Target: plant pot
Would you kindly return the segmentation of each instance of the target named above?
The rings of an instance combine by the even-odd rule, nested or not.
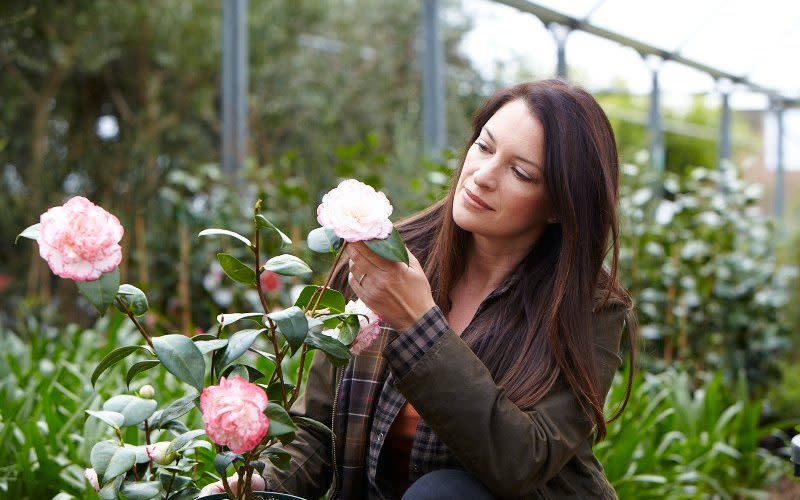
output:
[[[256,498],[267,500],[306,500],[301,497],[295,496],[289,494],[273,492],[259,491],[253,493]],[[198,498],[197,500],[228,500],[229,498],[226,493],[219,493]]]

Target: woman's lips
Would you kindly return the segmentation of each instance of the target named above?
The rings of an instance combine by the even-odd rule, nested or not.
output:
[[[469,189],[465,187],[464,190],[464,198],[474,206],[484,209],[489,210],[494,210],[490,206],[477,196],[472,193]]]

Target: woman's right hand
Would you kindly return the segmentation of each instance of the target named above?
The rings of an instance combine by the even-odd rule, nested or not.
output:
[[[225,493],[225,490],[222,481],[216,481],[218,482],[211,483],[202,488],[199,494],[200,498],[214,494]],[[253,472],[251,480],[252,491],[264,491],[266,488],[266,483],[263,477],[256,472]],[[238,485],[238,473],[235,473],[228,477],[227,481],[233,493],[236,494]]]

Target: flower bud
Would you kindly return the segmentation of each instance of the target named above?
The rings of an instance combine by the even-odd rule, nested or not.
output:
[[[151,399],[154,397],[155,391],[152,385],[147,384],[141,387],[138,392],[138,396],[144,399]]]
[[[154,462],[160,465],[166,465],[176,460],[179,454],[175,452],[167,454],[167,450],[171,442],[158,442],[147,446],[146,447],[146,452],[149,458]]]
[[[86,478],[95,491],[99,491],[100,487],[97,473],[94,468],[87,468],[82,472]]]

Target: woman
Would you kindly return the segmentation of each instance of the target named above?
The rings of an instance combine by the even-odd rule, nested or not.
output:
[[[301,414],[332,423],[335,438],[313,429],[302,430],[290,450],[294,465],[289,473],[270,468],[265,473],[271,488],[318,499],[333,484],[332,498],[611,498],[616,497],[592,451],[592,443],[607,433],[603,405],[613,377],[621,362],[618,355],[624,321],[632,302],[617,282],[617,224],[618,158],[611,125],[594,99],[585,91],[558,80],[519,84],[496,92],[475,115],[473,133],[446,199],[398,225],[412,257],[409,266],[383,260],[362,244],[347,245],[349,261],[338,269],[338,289],[361,298],[390,328],[368,349],[338,371],[322,355],[314,358],[305,395],[296,406]],[[635,328],[631,328],[631,364],[635,350]],[[610,270],[602,265],[611,249]]]

